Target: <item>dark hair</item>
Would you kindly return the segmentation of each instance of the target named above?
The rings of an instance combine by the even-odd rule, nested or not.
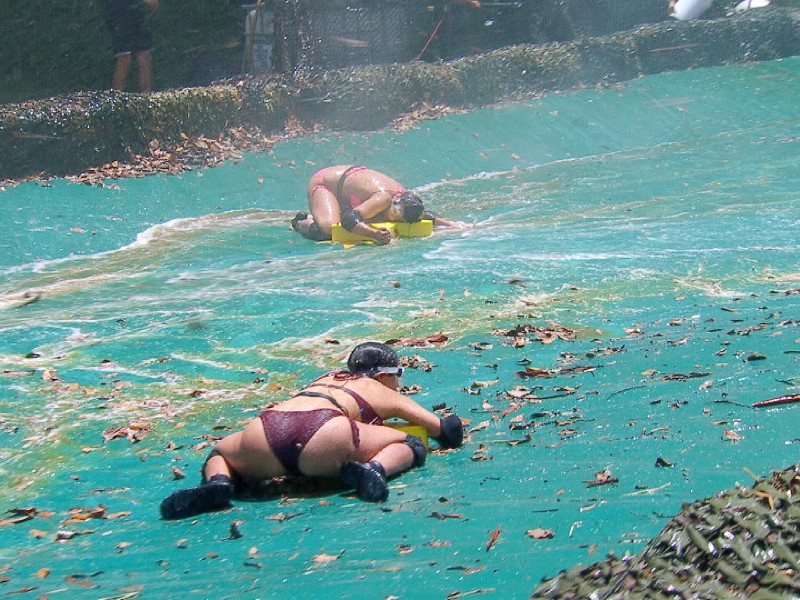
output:
[[[348,359],[348,370],[353,373],[369,373],[380,367],[394,367],[398,365],[399,361],[398,356],[394,350],[385,344],[377,342],[366,342],[360,344],[353,349]]]
[[[397,201],[399,203],[403,222],[418,222],[421,218],[424,211],[424,206],[422,200],[414,193],[410,191],[404,191],[399,197]]]
[[[297,232],[297,223],[302,220],[306,219],[308,216],[308,212],[299,212],[291,219],[291,227]]]

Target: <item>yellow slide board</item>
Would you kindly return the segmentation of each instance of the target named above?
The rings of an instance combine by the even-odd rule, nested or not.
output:
[[[423,220],[415,223],[398,222],[371,223],[370,226],[376,229],[384,228],[392,231],[392,237],[423,237],[431,235],[433,231],[433,221],[429,220]],[[344,243],[373,242],[371,238],[350,232],[339,224],[334,224],[331,231],[333,242]]]
[[[421,439],[426,449],[429,449],[428,434],[426,429],[420,425],[411,424],[406,422],[390,422],[385,424],[393,428],[403,431],[408,434],[418,437]]]
[[[396,232],[398,237],[423,237],[430,236],[433,232],[433,220],[422,220],[414,223],[402,222],[394,223]]]

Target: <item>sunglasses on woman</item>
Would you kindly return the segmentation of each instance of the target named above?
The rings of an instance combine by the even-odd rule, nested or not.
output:
[[[398,367],[379,367],[373,370],[373,374],[381,374],[396,375],[401,378],[404,372],[404,367]]]

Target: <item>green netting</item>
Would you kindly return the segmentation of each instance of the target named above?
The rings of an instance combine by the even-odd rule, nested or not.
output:
[[[642,78],[615,89],[566,94],[430,121],[407,133],[319,134],[214,170],[118,182],[106,188],[26,184],[0,192],[5,217],[0,222],[0,471],[4,484],[0,504],[7,512],[0,556],[4,591],[32,598],[64,592],[75,598],[148,597],[445,597],[454,593],[516,598],[529,596],[541,578],[606,555],[638,552],[683,505],[739,482],[798,461],[797,404],[769,410],[750,408],[752,402],[797,391],[800,309],[797,86],[800,58]],[[431,456],[426,466],[395,480],[387,505],[359,503],[340,489],[298,490],[236,503],[235,509],[187,522],[160,522],[156,505],[170,491],[194,483],[210,440],[342,359],[358,340],[429,336],[440,331],[449,336],[446,345],[401,350],[435,364],[430,372],[411,369],[404,383],[423,387],[415,397],[427,407],[444,401],[470,422],[470,439],[459,452]],[[288,219],[304,205],[304,182],[321,165],[360,162],[394,174],[444,215],[476,223],[476,228],[378,247],[343,248],[304,241],[288,230]],[[533,539],[527,531],[552,528],[553,538]],[[591,486],[606,469],[618,483]],[[555,340],[541,335],[547,329],[565,332]]]

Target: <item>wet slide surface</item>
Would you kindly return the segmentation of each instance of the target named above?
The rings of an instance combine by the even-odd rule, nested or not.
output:
[[[539,581],[575,564],[640,550],[685,503],[697,499],[798,461],[798,403],[756,410],[751,403],[798,391],[800,340],[799,59],[658,75],[609,89],[560,94],[426,122],[406,133],[318,134],[213,170],[117,182],[100,189],[57,182],[19,185],[0,194],[0,458],[2,525],[0,592],[20,597],[383,598],[527,597]],[[414,363],[403,380],[425,407],[445,403],[468,421],[469,439],[460,451],[430,455],[426,466],[394,479],[388,503],[364,504],[340,488],[290,489],[283,495],[236,502],[234,509],[183,522],[161,522],[157,503],[173,490],[193,484],[212,441],[329,368],[339,367],[354,344],[368,339],[404,341],[397,349]],[[310,243],[290,231],[287,221],[305,205],[305,182],[322,165],[353,162],[386,171],[419,193],[434,211],[476,226],[378,247]]]

